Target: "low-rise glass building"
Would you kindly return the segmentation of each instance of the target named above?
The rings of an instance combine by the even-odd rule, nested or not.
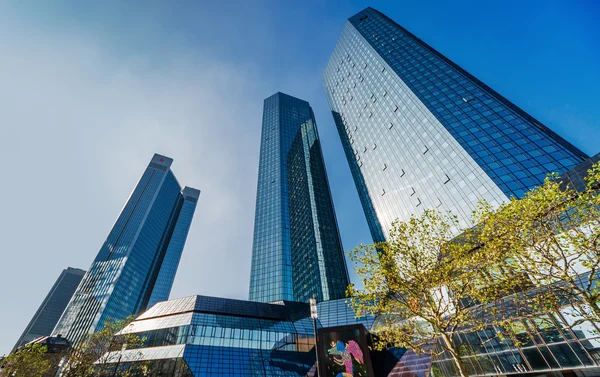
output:
[[[143,314],[121,332],[134,333],[145,339],[145,348],[115,352],[111,360],[120,361],[118,366],[109,369],[123,372],[134,367],[136,363],[146,362],[149,375],[182,376],[305,376],[315,362],[313,326],[308,303],[284,302],[271,304],[202,296],[192,296],[159,303]]]
[[[235,376],[240,377],[314,377],[316,355],[314,347],[314,332],[309,305],[304,303],[283,301],[276,303],[265,303],[201,296],[192,296],[158,303],[120,332],[135,334],[144,340],[144,347],[114,352],[106,358],[110,362],[103,366],[107,376],[119,376],[135,371],[132,376],[163,377]],[[392,349],[382,352],[370,352],[376,377],[385,376],[427,377],[431,365],[429,357],[401,349]],[[356,318],[345,298],[318,303],[317,329],[353,325],[364,326],[368,331],[375,321],[374,317]]]

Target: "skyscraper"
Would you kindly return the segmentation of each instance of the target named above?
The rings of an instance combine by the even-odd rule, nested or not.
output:
[[[121,212],[107,238],[63,314],[53,333],[60,334],[73,342],[79,342],[86,334],[100,330],[108,319],[121,320],[130,315],[135,315],[143,311],[152,303],[165,300],[168,298],[199,195],[199,191],[188,187],[182,189],[170,168],[173,160],[167,157],[155,154]]]
[[[14,347],[13,350],[40,337],[50,335],[86,272],[84,270],[68,267],[60,275],[43,301]]]
[[[158,302],[164,301],[169,298],[170,293],[185,244],[200,193],[196,188],[185,187],[182,191],[180,196],[176,205],[179,209],[179,213],[175,224],[172,231],[171,238],[168,244],[162,264],[157,276],[155,285],[146,307],[149,308]]]
[[[264,100],[264,105],[254,235],[250,289],[250,301],[271,302],[285,300],[307,302],[312,296],[320,301],[344,297],[349,280],[343,251],[313,112],[308,102],[282,93],[277,93]]]
[[[324,72],[324,82],[331,109],[374,241],[384,241],[395,219],[406,220],[412,215],[429,208],[451,211],[458,216],[463,226],[470,226],[470,213],[482,197],[495,206],[512,196],[521,197],[528,190],[541,183],[548,173],[568,171],[586,158],[585,154],[518,107],[393,21],[374,9],[368,8],[349,18]]]

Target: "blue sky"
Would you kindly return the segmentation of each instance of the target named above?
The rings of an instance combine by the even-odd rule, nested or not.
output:
[[[3,248],[0,278],[3,300],[0,322],[5,330],[0,338],[0,355],[11,348],[63,267],[88,267],[152,154],[158,152],[174,158],[173,170],[182,184],[200,188],[202,194],[172,295],[178,297],[194,294],[246,298],[248,285],[262,105],[263,99],[278,90],[308,100],[314,107],[345,249],[371,241],[358,199],[328,107],[320,77],[346,19],[369,5],[383,12],[589,154],[600,152],[600,111],[597,90],[600,86],[600,3],[593,1],[379,1],[367,2],[302,1],[217,1],[201,3],[197,1],[5,1],[0,4],[0,91],[0,147],[4,155],[4,184],[0,186],[0,225]]]

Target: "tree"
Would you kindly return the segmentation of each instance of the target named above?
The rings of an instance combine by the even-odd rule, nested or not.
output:
[[[361,245],[350,253],[350,257],[356,264],[357,275],[362,279],[364,287],[361,291],[350,285],[347,292],[358,317],[366,314],[378,315],[378,324],[375,330],[379,338],[378,347],[382,348],[390,345],[412,349],[416,352],[427,352],[435,356],[445,352],[450,355],[458,374],[462,377],[469,376],[469,369],[462,359],[466,353],[457,336],[460,332],[481,330],[493,323],[498,316],[498,300],[522,285],[524,281],[510,269],[501,268],[504,258],[500,255],[484,255],[479,246],[477,232],[459,229],[457,217],[428,209],[420,216],[413,216],[406,222],[395,222],[390,233],[389,241],[373,245]]]
[[[124,346],[129,349],[141,347],[145,340],[134,334],[120,334],[119,332],[127,326],[133,319],[132,315],[124,320],[120,321],[108,320],[101,331],[88,335],[84,340],[74,345],[66,358],[62,376],[67,377],[94,377],[106,374],[106,369],[112,367],[111,364],[117,363],[119,356],[115,356],[115,352],[120,352]]]
[[[596,163],[589,171],[586,178],[587,186],[585,190],[579,192],[554,176],[547,177],[543,185],[529,192],[521,199],[513,199],[496,209],[482,202],[476,213],[476,221],[482,225],[480,239],[486,252],[494,254],[503,253],[513,266],[529,276],[532,282],[539,287],[551,287],[547,292],[552,292],[557,302],[570,304],[580,318],[600,323],[600,288],[596,282],[600,269],[600,163]]]
[[[412,216],[408,222],[394,222],[388,242],[359,247],[349,254],[356,265],[357,275],[362,278],[364,288],[358,291],[352,284],[347,290],[357,315],[378,315],[379,326],[374,329],[380,340],[378,347],[392,345],[430,353],[434,356],[447,351],[460,376],[465,377],[470,373],[463,358],[471,353],[467,344],[461,343],[457,335],[495,327],[499,338],[509,337],[516,345],[524,331],[518,318],[531,317],[538,323],[548,316],[548,326],[553,325],[548,312],[570,308],[568,315],[579,319],[570,324],[574,326],[590,320],[600,327],[600,287],[597,282],[600,271],[600,163],[595,165],[587,172],[587,189],[578,191],[553,175],[541,186],[529,192],[521,199],[514,198],[497,209],[483,202],[474,213],[473,221],[477,226],[469,230],[459,229],[455,216],[427,210],[422,216]]]
[[[2,372],[4,376],[21,377],[42,377],[51,367],[51,362],[46,357],[47,347],[39,344],[29,344],[6,357],[6,365]]]

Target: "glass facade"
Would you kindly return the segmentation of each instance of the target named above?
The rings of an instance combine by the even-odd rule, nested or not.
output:
[[[517,344],[509,339],[502,339],[496,335],[504,330],[496,328],[488,328],[482,331],[465,333],[455,336],[464,354],[463,358],[471,376],[523,374],[537,372],[536,376],[551,376],[552,371],[577,370],[577,376],[600,376],[600,332],[595,323],[583,320],[569,308],[564,308],[558,312],[545,314],[532,319],[514,319],[514,327],[518,329]],[[444,353],[434,360],[432,369],[435,376],[453,377],[458,375],[448,354]]]
[[[278,92],[264,101],[264,106],[256,207],[250,290],[250,301],[273,302],[284,300],[307,302],[312,296],[321,301],[344,297],[346,288],[349,282],[343,249],[340,238],[313,111],[308,102]]]
[[[282,301],[279,305],[203,296],[191,296],[157,304],[124,329],[121,333],[133,333],[146,340],[143,348],[127,350],[121,356],[120,371],[132,370],[132,363],[155,361],[150,367],[149,376],[161,375],[156,369],[173,368],[177,373],[169,371],[168,376],[277,376],[304,377],[315,362],[313,325],[308,304]],[[117,353],[108,360],[118,360]],[[109,366],[107,370],[114,372],[115,368]]]
[[[360,324],[364,325],[367,330],[369,330],[374,322],[375,318],[371,316],[357,318],[347,299],[339,299],[330,301],[318,302],[317,306],[319,321],[324,328]]]
[[[109,354],[108,376],[119,376],[128,371],[136,370],[134,363],[143,363],[149,366],[142,375],[149,377],[167,376],[186,377],[209,376],[238,376],[251,377],[281,376],[298,377],[313,376],[315,359],[313,331],[308,304],[285,302],[270,304],[201,296],[192,296],[156,304],[121,332],[133,333],[146,340],[143,347]],[[504,330],[497,328],[489,328],[476,332],[465,332],[456,336],[462,355],[471,376],[494,376],[501,375],[549,377],[568,376],[592,377],[600,375],[600,330],[594,323],[583,321],[568,307],[557,312],[544,314],[534,318],[514,319],[514,329],[522,329],[516,336],[517,344],[505,337],[497,337]],[[428,354],[416,354],[410,350],[391,348],[381,351],[370,351],[375,377],[451,377],[458,376],[447,354],[441,353],[433,359]],[[378,326],[378,319],[368,318],[356,319],[344,299],[318,303],[318,328],[343,326],[362,323],[367,329]]]
[[[574,167],[573,169],[565,173],[561,177],[562,185],[571,189],[579,191],[585,191],[587,188],[587,181],[585,180],[588,174],[589,169],[596,163],[600,162],[600,152]]]
[[[520,197],[529,189],[541,183],[549,172],[566,172],[585,159],[586,155],[499,94],[468,73],[431,47],[376,10],[368,8],[348,19],[324,73],[324,83],[331,110],[375,241],[384,241],[394,220],[406,220],[412,215],[431,208],[451,211],[459,217],[462,226],[469,226],[471,211],[481,198],[495,206],[513,196]]]
[[[199,197],[200,191],[186,186],[182,191],[182,194],[178,200],[179,213],[173,227],[165,254],[151,295],[148,303],[145,307],[152,307],[155,303],[168,300],[170,293],[185,244],[189,230]]]
[[[86,272],[83,270],[69,267],[63,271],[52,287],[14,347],[13,350],[43,336],[51,335],[52,331],[56,325],[70,300]]]
[[[182,194],[181,188],[170,168],[173,160],[167,157],[155,154],[123,209],[95,259],[68,305],[53,333],[62,335],[72,342],[78,342],[87,334],[102,329],[107,319],[118,320],[143,312],[151,300],[163,300],[167,298],[172,284],[199,193],[197,190],[186,188]]]
[[[104,359],[106,363],[100,368],[106,372],[103,376],[159,377],[163,376],[182,377],[218,376],[271,377],[314,377],[315,367],[314,331],[309,306],[304,303],[284,301],[274,304],[201,296],[191,296],[156,304],[120,332],[135,334],[145,341],[142,347],[109,353]],[[431,369],[431,358],[426,355],[418,355],[403,349],[391,348],[387,350],[369,352],[376,377],[428,377]],[[368,330],[374,322],[374,317],[355,318],[354,313],[344,299],[318,303],[317,329],[362,324]]]

